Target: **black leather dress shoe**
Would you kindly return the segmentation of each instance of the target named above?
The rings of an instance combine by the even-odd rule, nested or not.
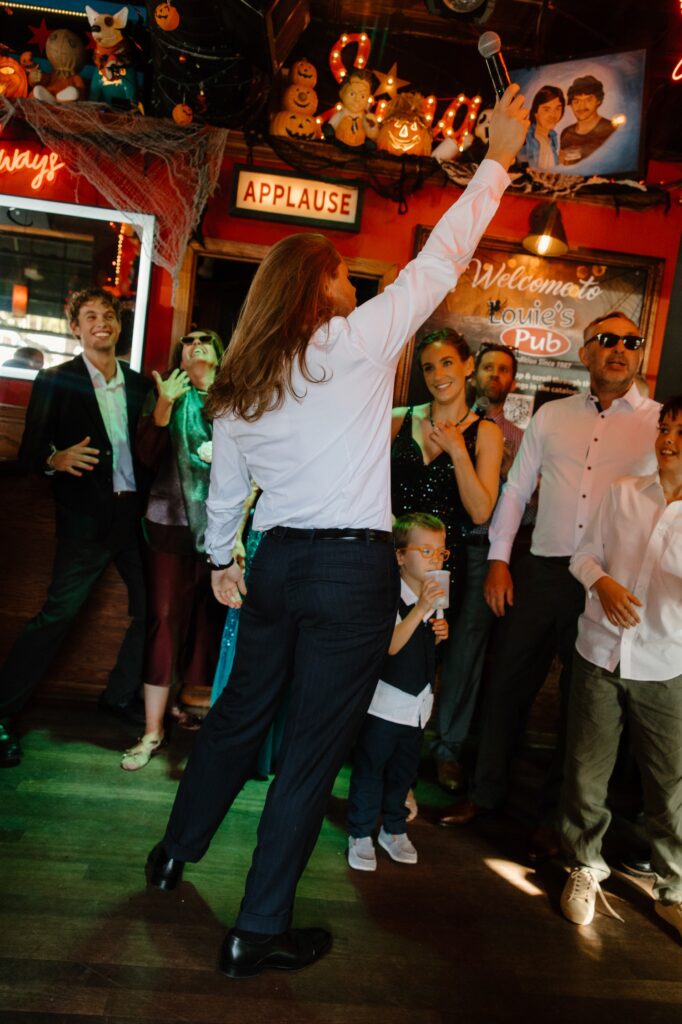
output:
[[[144,703],[140,698],[136,697],[127,704],[117,704],[111,703],[103,692],[98,699],[98,710],[105,714],[136,725],[145,725],[145,718]]]
[[[19,765],[21,761],[22,753],[20,745],[15,736],[10,732],[8,724],[4,721],[0,720],[0,767],[10,767]]]
[[[168,856],[162,843],[158,843],[149,854],[146,867],[147,880],[150,885],[160,890],[169,891],[174,890],[181,880],[185,862]]]
[[[291,929],[283,933],[256,939],[243,938],[230,931],[224,940],[220,955],[219,968],[222,973],[231,978],[239,979],[253,976],[266,969],[299,970],[315,962],[329,951],[332,945],[332,937],[329,932],[316,928],[307,929]]]

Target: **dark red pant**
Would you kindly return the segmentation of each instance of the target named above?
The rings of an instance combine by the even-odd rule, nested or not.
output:
[[[151,685],[169,687],[174,680],[174,672],[184,685],[210,687],[213,681],[225,616],[225,608],[216,601],[210,588],[210,567],[195,556],[175,554],[154,550],[147,547],[148,578],[148,605],[146,651],[143,681]]]

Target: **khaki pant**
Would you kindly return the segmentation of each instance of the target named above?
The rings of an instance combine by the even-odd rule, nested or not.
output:
[[[628,680],[588,662],[576,652],[573,664],[573,675],[568,714],[567,749],[562,793],[560,825],[564,846],[571,865],[590,868],[600,881],[609,876],[610,870],[601,853],[602,840],[611,819],[606,803],[608,783],[615,764],[620,735],[627,716],[642,781],[646,827],[652,851],[652,865],[658,876],[654,888],[654,896],[667,902],[682,902],[682,675],[666,681],[644,681]]]

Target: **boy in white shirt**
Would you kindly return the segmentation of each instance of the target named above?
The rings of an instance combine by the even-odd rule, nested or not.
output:
[[[445,527],[441,520],[427,513],[409,513],[396,519],[393,530],[401,581],[401,593],[397,619],[387,657],[362,730],[357,741],[350,785],[347,819],[349,834],[348,862],[355,870],[374,871],[377,865],[372,833],[379,816],[384,816],[377,842],[395,862],[410,864],[417,863],[417,852],[407,835],[406,822],[409,814],[405,801],[418,769],[423,733],[433,707],[432,687],[435,673],[435,645],[448,637],[448,624],[444,618],[432,617],[438,601],[445,594],[436,578],[427,576],[428,571],[441,569],[449,554],[445,546]]]
[[[580,618],[570,702],[561,820],[562,839],[572,869],[561,898],[561,910],[569,921],[582,926],[592,922],[599,885],[611,873],[601,853],[601,842],[611,817],[605,799],[626,715],[642,779],[646,823],[656,878],[654,889],[656,913],[682,933],[682,395],[668,399],[661,408],[655,449],[658,472],[644,477],[626,477],[612,484],[569,567],[587,590],[586,609]]]

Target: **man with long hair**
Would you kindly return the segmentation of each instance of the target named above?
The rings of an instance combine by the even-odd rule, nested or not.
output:
[[[489,152],[463,196],[441,219],[421,253],[384,292],[358,308],[347,267],[326,237],[305,233],[285,238],[271,249],[256,274],[206,407],[215,418],[206,547],[214,566],[213,589],[219,600],[233,608],[243,603],[237,649],[230,683],[209,713],[181,781],[165,837],[149,855],[149,882],[160,888],[175,888],[185,862],[199,860],[249,774],[285,689],[289,690],[289,707],[276,776],[268,792],[240,914],[223,945],[219,968],[230,977],[247,977],[267,968],[298,969],[316,960],[331,948],[331,934],[321,929],[290,928],[296,886],[317,839],[330,789],[367,710],[395,623],[399,584],[390,528],[389,435],[394,372],[404,343],[454,286],[494,214],[509,179],[506,172],[524,139],[529,119],[517,86],[511,86],[498,104],[491,124]],[[247,596],[241,568],[229,557],[252,479],[263,489],[253,525],[265,534],[251,567]]]

